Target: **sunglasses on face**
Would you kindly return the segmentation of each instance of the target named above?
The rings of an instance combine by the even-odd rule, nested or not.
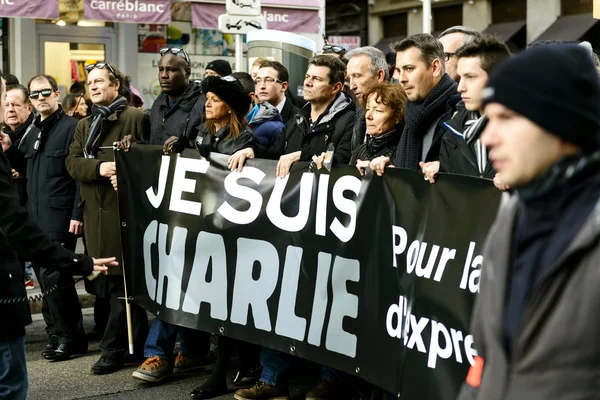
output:
[[[97,68],[99,69],[108,68],[115,78],[117,78],[117,75],[115,71],[112,66],[108,63],[102,62],[94,64],[93,64],[86,66],[86,70],[89,74],[93,69]]]
[[[29,98],[34,99],[38,99],[40,93],[43,97],[47,98],[51,96],[55,89],[49,88],[46,89],[31,91],[29,94]]]
[[[171,48],[164,48],[160,49],[159,53],[161,57],[168,52],[173,53],[171,54],[177,55],[183,58],[188,64],[189,66],[190,62],[190,61],[189,57],[185,51],[181,48],[175,47]]]
[[[332,45],[326,45],[324,46],[323,46],[322,50],[324,53],[331,52],[338,54],[344,54],[346,53],[346,49],[340,46]]]

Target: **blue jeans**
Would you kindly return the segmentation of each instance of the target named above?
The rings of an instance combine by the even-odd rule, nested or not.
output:
[[[24,337],[9,341],[0,341],[0,399],[9,399],[22,400],[26,399],[28,387],[28,382],[25,351]]]
[[[24,274],[27,276],[32,277],[33,275],[33,270],[32,263],[28,261],[27,261],[23,264],[25,264],[25,270]]]
[[[271,386],[279,387],[287,385],[287,379],[286,374],[295,361],[293,357],[287,354],[269,348],[263,347],[261,351],[260,359],[260,363],[263,369],[260,379],[263,382]],[[323,366],[321,370],[321,378],[330,381],[340,382],[340,372],[330,367]]]
[[[287,385],[287,380],[284,379],[286,374],[293,362],[292,356],[269,348],[263,347],[261,351],[260,359],[260,363],[263,369],[260,379],[263,382],[271,386],[279,386],[279,387]]]
[[[157,317],[153,322],[147,337],[144,348],[144,357],[149,358],[157,356],[165,360],[171,360],[173,353],[178,333],[180,340],[180,350],[183,356],[188,356],[197,355],[200,350],[206,347],[206,343],[201,343],[206,340],[200,331],[182,327],[165,322]]]
[[[338,370],[329,367],[323,366],[321,370],[320,377],[325,380],[329,381],[338,382],[341,380],[340,373]]]

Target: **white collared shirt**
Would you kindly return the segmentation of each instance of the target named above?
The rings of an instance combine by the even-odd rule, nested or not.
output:
[[[278,110],[281,115],[284,106],[287,99],[284,95],[284,97],[283,99],[276,107]]]

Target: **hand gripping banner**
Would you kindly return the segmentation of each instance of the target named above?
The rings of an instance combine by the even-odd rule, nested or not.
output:
[[[369,175],[362,178],[354,167],[344,166],[309,173],[308,164],[296,163],[286,179],[275,178],[275,160],[248,160],[241,173],[227,170],[227,156],[211,154],[210,159],[201,159],[195,150],[165,157],[158,146],[134,145],[129,152],[116,151],[123,250],[128,285],[135,302],[165,321],[266,346],[356,375],[404,399],[454,399],[476,353],[469,330],[471,309],[479,286],[483,241],[499,207],[500,193],[488,180],[442,174],[434,186],[423,180],[421,173],[391,168],[381,177]]]

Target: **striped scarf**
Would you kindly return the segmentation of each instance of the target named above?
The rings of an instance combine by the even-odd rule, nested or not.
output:
[[[471,149],[473,150],[477,160],[477,166],[480,174],[483,174],[487,166],[488,160],[488,156],[486,147],[482,143],[480,139],[481,132],[487,123],[487,118],[485,115],[476,120],[471,120],[467,122],[467,126],[464,132],[464,136],[465,140]]]

